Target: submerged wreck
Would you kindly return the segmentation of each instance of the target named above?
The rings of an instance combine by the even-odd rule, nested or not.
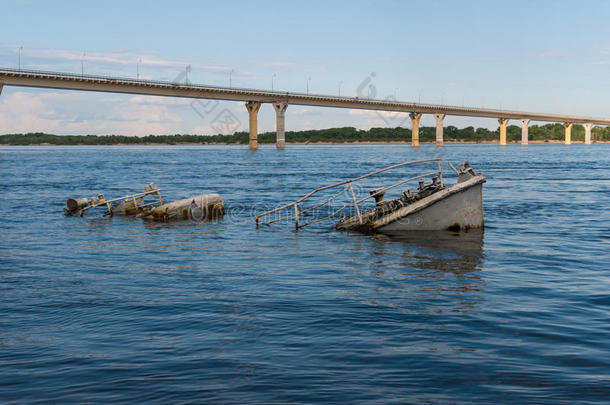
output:
[[[484,218],[482,194],[482,186],[486,181],[484,176],[475,172],[466,161],[459,165],[459,170],[449,163],[458,176],[456,184],[448,187],[444,184],[440,158],[406,162],[391,166],[345,181],[316,189],[298,200],[255,216],[257,226],[262,224],[269,225],[277,222],[294,219],[296,230],[322,221],[335,219],[335,229],[392,235],[402,235],[415,231],[437,231],[441,230],[460,231],[484,227]],[[362,182],[371,182],[370,177],[387,175],[389,171],[408,166],[427,164],[436,162],[438,170],[406,178],[385,187],[374,187],[365,197],[357,198],[354,185],[362,186]],[[403,190],[400,196],[385,201],[385,196],[389,191],[416,180],[420,183],[415,192],[410,189]],[[326,200],[310,202],[325,191],[339,188],[343,189]],[[338,203],[342,195],[347,195],[347,203]],[[374,207],[366,208],[365,203],[374,201]],[[431,177],[430,182],[426,184],[425,177]]]
[[[224,214],[224,200],[217,194],[208,194],[198,195],[168,203],[164,203],[160,191],[155,184],[151,183],[145,187],[144,192],[107,200],[102,194],[89,198],[69,198],[64,209],[65,216],[83,216],[85,212],[93,208],[100,207],[107,208],[103,215],[121,215],[154,220],[162,222],[179,219],[202,220],[220,219]]]

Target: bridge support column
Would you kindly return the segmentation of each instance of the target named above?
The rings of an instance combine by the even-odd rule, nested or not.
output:
[[[412,123],[412,141],[411,146],[414,147],[418,147],[419,145],[419,122],[422,115],[421,113],[412,113],[408,115],[411,119]]]
[[[522,131],[521,144],[523,145],[527,145],[528,143],[528,127],[531,120],[529,119],[521,119],[520,122],[522,126]]]
[[[436,121],[436,146],[443,146],[443,121],[445,117],[445,114],[434,114],[434,117]]]
[[[246,107],[248,111],[249,115],[249,147],[252,151],[258,149],[258,142],[257,138],[258,134],[257,129],[257,115],[260,108],[261,104],[260,102],[253,102],[251,101],[246,103]]]
[[[584,139],[585,144],[591,144],[591,131],[593,126],[594,125],[590,123],[586,123],[584,124],[583,124],[585,131],[585,141]]]
[[[506,146],[507,142],[507,132],[506,130],[507,124],[509,120],[508,119],[500,118],[498,121],[500,125],[499,131],[500,133],[500,145],[502,146]]]
[[[0,96],[2,93],[3,85],[4,84],[0,83]]]
[[[571,143],[571,130],[573,126],[573,123],[570,123],[566,122],[565,124],[564,122],[565,132],[565,143],[566,145],[570,145]]]
[[[281,149],[285,147],[285,114],[288,104],[285,102],[274,102],[273,106],[276,112],[276,148]]]

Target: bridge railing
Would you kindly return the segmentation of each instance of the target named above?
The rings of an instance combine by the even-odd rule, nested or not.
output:
[[[203,90],[210,89],[227,92],[245,92],[258,93],[253,96],[268,97],[274,97],[279,101],[286,98],[289,103],[290,97],[297,97],[304,101],[308,99],[320,99],[330,102],[341,102],[350,104],[354,103],[355,108],[359,102],[363,104],[359,108],[366,108],[366,102],[372,107],[376,104],[376,110],[384,110],[379,107],[402,107],[402,112],[422,112],[433,113],[454,110],[448,114],[467,115],[471,113],[483,113],[485,117],[506,118],[502,115],[507,115],[514,119],[521,117],[539,118],[544,121],[550,121],[559,122],[563,121],[580,122],[594,122],[605,123],[609,120],[582,116],[576,117],[515,110],[504,110],[480,107],[419,103],[398,101],[361,97],[343,97],[335,95],[293,92],[289,91],[265,90],[241,87],[230,87],[176,82],[178,81],[166,81],[142,79],[136,79],[129,77],[107,76],[25,69],[5,68],[0,68],[0,73],[41,75],[71,78],[81,80],[93,80],[114,81],[139,85],[149,85],[170,86]],[[388,111],[397,111],[388,108]],[[472,116],[480,116],[476,114]]]
[[[396,104],[397,105],[420,106],[428,108],[440,108],[473,109],[489,111],[498,111],[493,109],[473,107],[407,102],[373,98],[361,97],[351,97],[341,96],[319,93],[306,93],[286,91],[270,90],[265,90],[243,87],[230,87],[214,85],[197,84],[188,82],[168,81],[144,79],[135,79],[131,77],[123,76],[109,76],[61,72],[41,70],[6,68],[0,68],[0,73],[4,72],[9,73],[42,75],[55,76],[78,79],[82,79],[129,82],[135,84],[147,84],[184,87],[202,89],[213,89],[225,91],[243,91],[263,93],[270,95],[275,95],[282,97],[298,96],[299,97],[326,98],[330,100],[345,101],[355,101],[355,99],[364,102]]]

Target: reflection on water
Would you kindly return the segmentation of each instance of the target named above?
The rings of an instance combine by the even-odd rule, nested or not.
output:
[[[350,295],[359,297],[365,303],[377,306],[392,307],[399,311],[416,314],[433,313],[470,313],[480,301],[484,283],[480,275],[484,260],[483,248],[484,234],[483,230],[471,230],[467,232],[434,231],[412,232],[401,236],[365,235],[334,231],[340,236],[353,240],[351,253],[356,261],[367,267],[370,271],[349,279],[354,285],[349,291]],[[361,290],[363,283],[368,289]]]
[[[382,245],[386,243],[393,245],[393,249],[376,249],[373,253],[380,255],[399,256],[404,259],[404,264],[414,268],[439,272],[450,272],[459,277],[477,277],[469,273],[480,271],[483,258],[483,251],[484,231],[480,229],[474,229],[467,232],[435,231],[409,232],[399,236],[376,235],[372,236]],[[396,254],[397,250],[402,252]]]
[[[376,239],[381,240],[404,242],[405,244],[414,245],[434,252],[443,253],[453,253],[467,256],[471,255],[476,256],[481,256],[483,249],[484,229],[472,229],[464,232],[440,231],[411,231],[399,236],[376,235]]]
[[[397,237],[392,237],[391,241],[396,241],[418,248],[418,253],[411,256],[409,252],[404,252],[403,257],[408,260],[415,259],[409,262],[413,267],[444,272],[451,272],[458,276],[473,276],[468,274],[480,270],[483,257],[484,230],[480,229],[473,229],[466,232],[435,231],[413,232]]]

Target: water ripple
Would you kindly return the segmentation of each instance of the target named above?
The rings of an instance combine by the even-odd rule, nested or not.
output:
[[[609,145],[540,145],[499,147],[459,145],[446,148],[370,145],[362,146],[291,146],[282,152],[264,146],[255,154],[242,147],[0,147],[0,213],[4,214],[0,242],[0,399],[9,403],[92,402],[207,403],[487,403],[491,402],[560,403],[606,403],[610,395],[609,258],[610,152]],[[252,214],[299,197],[314,188],[400,161],[438,156],[457,162],[467,159],[489,179],[484,189],[486,232],[431,233],[425,238],[386,238],[335,232],[325,225],[295,234],[290,225],[255,229]],[[125,218],[105,218],[92,212],[83,218],[65,218],[60,214],[66,198],[104,194],[109,197],[137,191],[153,180],[170,200],[201,192],[220,192],[227,201],[227,216],[220,222],[161,224]]]

